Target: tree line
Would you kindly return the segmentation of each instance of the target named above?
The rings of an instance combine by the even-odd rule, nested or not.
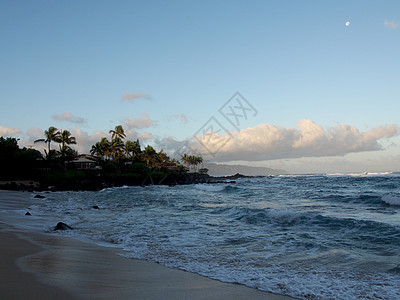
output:
[[[142,150],[140,143],[138,139],[134,141],[126,139],[126,135],[122,125],[118,125],[113,129],[109,131],[110,138],[103,137],[91,147],[90,151],[91,157],[101,168],[97,171],[104,175],[115,174],[141,174],[141,176],[147,175],[155,172],[159,172],[158,176],[163,176],[162,171],[164,174],[173,172],[181,174],[187,173],[192,169],[197,172],[198,165],[202,164],[203,160],[201,156],[189,155],[185,154],[178,160],[171,158],[162,150],[156,151],[152,146],[148,145]],[[76,170],[75,160],[79,157],[78,152],[71,146],[77,144],[76,138],[67,130],[58,130],[56,127],[52,126],[44,131],[44,137],[33,142],[35,143],[45,143],[44,155],[34,149],[19,149],[18,144],[18,139],[0,137],[0,160],[3,166],[7,165],[7,168],[3,168],[0,176],[4,178],[12,173],[14,177],[19,174],[23,177],[27,174],[31,174],[38,170],[54,172],[67,172]],[[207,173],[208,169],[199,169],[199,173]],[[53,143],[58,143],[58,149],[51,148]],[[29,172],[24,171],[24,166],[29,167]],[[21,159],[21,157],[29,157],[30,159]]]

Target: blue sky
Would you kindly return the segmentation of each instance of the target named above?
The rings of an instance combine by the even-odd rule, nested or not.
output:
[[[388,171],[400,170],[399,122],[400,98],[399,72],[400,68],[400,1],[367,1],[98,1],[2,1],[0,5],[0,70],[1,90],[0,135],[20,137],[22,145],[29,145],[49,126],[68,129],[78,138],[78,151],[83,152],[118,124],[123,124],[130,138],[140,138],[143,145],[150,144],[173,151],[180,141],[188,140],[196,133],[203,134],[204,125],[213,116],[230,134],[230,139],[211,156],[204,153],[208,160],[284,168],[291,172]],[[242,119],[239,127],[234,129],[218,111],[236,92],[240,92],[258,113]],[[202,153],[205,140],[203,135],[202,143],[191,142],[191,147]],[[222,131],[214,133],[212,141],[217,142],[228,136]]]

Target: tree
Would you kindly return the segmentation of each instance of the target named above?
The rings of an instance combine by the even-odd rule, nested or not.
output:
[[[114,130],[111,130],[108,132],[112,134],[112,139],[116,138],[114,137],[119,137],[122,141],[126,136],[126,135],[122,126],[123,125],[117,125]]]
[[[195,169],[195,173],[197,169],[197,165],[201,164],[203,162],[203,158],[200,156],[194,156],[194,155],[190,157],[190,161],[191,165],[193,165]]]
[[[155,149],[151,146],[149,144],[148,147],[147,145],[142,153],[142,159],[148,166],[151,169],[155,167],[157,153]]]
[[[37,173],[39,169],[41,161],[43,158],[40,152],[34,149],[28,149],[26,148],[20,149],[18,145],[18,140],[14,138],[10,137],[5,138],[0,136],[0,178],[5,179],[18,178],[37,178]]]
[[[137,140],[133,142],[129,140],[125,142],[125,151],[131,160],[138,160],[142,151],[141,150],[139,141],[137,138]]]
[[[156,166],[159,170],[167,167],[170,162],[171,164],[171,160],[169,156],[162,150],[157,154],[157,161]]]
[[[186,167],[189,168],[191,164],[190,163],[190,156],[189,156],[185,153],[184,153],[181,159],[181,160]]]
[[[98,142],[94,145],[92,145],[90,152],[90,153],[92,156],[96,156],[100,159],[104,159],[105,154],[104,153],[102,148],[100,142]]]
[[[101,150],[102,156],[107,157],[105,158],[110,159],[111,157],[112,152],[111,149],[111,145],[107,138],[105,137],[104,137],[100,140],[99,145]]]
[[[49,155],[51,148],[51,142],[54,141],[58,142],[56,141],[59,139],[60,133],[57,128],[56,128],[52,126],[48,128],[50,129],[44,131],[44,134],[45,138],[43,139],[39,139],[34,141],[34,143],[41,142],[47,143],[48,147],[48,151],[45,150],[46,157],[49,157]]]
[[[76,142],[76,138],[70,135],[72,133],[67,130],[63,130],[63,131],[59,133],[55,140],[56,142],[61,143],[61,147],[59,148],[64,148],[72,144],[77,144]]]
[[[190,156],[185,153],[182,157],[181,159],[184,164],[189,168],[192,166],[195,168],[195,173],[196,171],[197,165],[201,164],[203,162],[203,158],[200,156],[190,155]]]
[[[61,157],[64,162],[64,163],[73,161],[78,155],[77,151],[76,151],[69,146],[69,145],[74,144],[76,144],[76,138],[70,135],[72,134],[67,130],[62,130],[56,138],[57,139],[54,140],[62,145],[59,145]]]
[[[209,170],[208,168],[201,168],[199,171],[200,174],[207,174]]]
[[[111,152],[111,156],[112,156],[114,161],[119,162],[119,160],[123,157],[125,146],[122,140],[122,139],[117,136],[111,141],[110,148]]]

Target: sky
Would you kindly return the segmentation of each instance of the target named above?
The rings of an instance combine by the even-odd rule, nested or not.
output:
[[[337,172],[369,172],[400,171],[400,1],[288,1],[42,1],[4,1],[0,1],[0,100],[0,135],[19,138],[19,145],[44,149],[44,144],[34,144],[50,126],[69,130],[79,143],[74,147],[81,153],[88,153],[92,145],[104,137],[110,137],[109,130],[121,124],[130,140],[139,139],[142,147],[149,144],[174,156],[185,152],[203,155],[205,161],[285,169],[290,173]]]

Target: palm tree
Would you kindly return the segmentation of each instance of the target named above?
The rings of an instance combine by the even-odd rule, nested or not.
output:
[[[117,125],[114,130],[111,130],[108,132],[112,134],[112,139],[116,138],[114,137],[119,137],[122,141],[126,136],[126,135],[122,126],[123,125]]]
[[[97,157],[100,163],[103,160],[110,159],[111,155],[111,145],[107,138],[105,137],[104,136],[101,140],[91,147],[90,154]]]
[[[185,166],[189,168],[191,164],[190,163],[190,156],[188,156],[185,152],[181,158],[181,160]]]
[[[162,150],[157,154],[157,167],[158,169],[162,169],[167,167],[169,163],[171,163],[170,157]]]
[[[45,138],[43,139],[39,139],[34,141],[34,143],[41,142],[47,143],[48,147],[48,152],[45,151],[46,157],[48,157],[51,149],[51,146],[50,145],[52,141],[58,141],[60,134],[60,133],[57,128],[56,128],[52,126],[48,128],[50,129],[44,131],[44,134]]]
[[[61,143],[60,149],[63,148],[64,148],[68,145],[75,144],[77,144],[76,139],[75,137],[71,136],[71,132],[70,132],[67,130],[63,130],[63,131],[59,133],[55,140],[56,142]]]
[[[91,155],[93,156],[97,156],[99,158],[103,159],[104,157],[104,153],[102,148],[100,142],[98,142],[94,145],[92,145],[90,152]]]
[[[125,147],[124,143],[123,143],[122,139],[117,136],[116,136],[111,142],[110,146],[111,154],[115,161],[118,161],[122,158]]]
[[[142,153],[142,159],[147,165],[150,169],[154,168],[156,161],[157,152],[155,150],[152,146],[148,145],[144,150]]]
[[[190,156],[185,153],[182,157],[181,159],[184,164],[189,168],[192,166],[194,167],[196,173],[197,167],[197,165],[202,163],[203,162],[203,158],[200,156],[190,155]]]
[[[191,163],[194,167],[195,169],[195,173],[197,170],[197,165],[202,163],[203,162],[203,158],[200,156],[193,156],[195,155],[191,156]]]
[[[99,145],[101,150],[102,156],[104,156],[108,159],[110,159],[112,154],[111,151],[111,145],[107,138],[105,137],[104,137],[100,140]]]
[[[137,140],[133,142],[129,140],[125,143],[125,151],[128,156],[133,160],[135,160],[139,158],[141,153],[140,144],[138,138]]]

